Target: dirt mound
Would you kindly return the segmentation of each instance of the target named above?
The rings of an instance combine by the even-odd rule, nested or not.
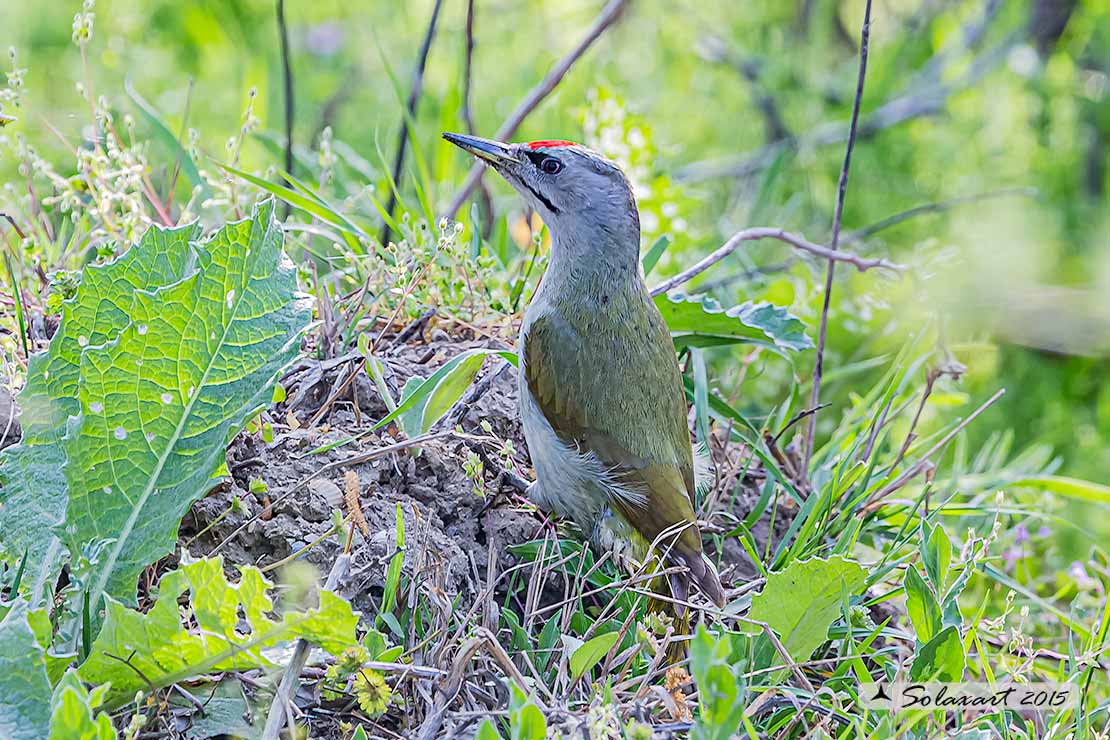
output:
[[[258,432],[242,432],[228,449],[229,481],[195,504],[181,527],[181,538],[194,556],[222,553],[228,563],[252,563],[266,568],[311,545],[303,559],[326,573],[336,557],[342,538],[332,536],[316,542],[333,528],[333,511],[347,511],[343,498],[345,470],[353,470],[358,475],[360,507],[368,525],[369,535],[356,534],[353,567],[339,590],[366,614],[381,600],[386,563],[396,551],[396,511],[399,504],[406,532],[405,573],[434,569],[437,582],[450,594],[473,598],[480,586],[478,573],[485,574],[489,546],[499,554],[499,567],[514,563],[506,548],[530,540],[542,521],[524,509],[479,496],[465,472],[465,461],[482,443],[443,432],[443,436],[414,447],[318,474],[321,468],[404,442],[404,436],[391,425],[379,433],[365,434],[374,421],[386,415],[387,409],[355,356],[341,361],[309,361],[288,377],[288,401],[275,408],[274,417],[313,418],[349,374],[354,371],[353,390],[333,402],[315,426],[289,429],[265,444]],[[489,439],[480,422],[487,421],[496,436],[513,441],[522,465],[524,445],[515,413],[515,376],[490,359],[482,373],[488,376],[483,393],[464,408],[458,422],[465,433]],[[490,345],[486,341],[401,345],[396,352],[382,356],[385,379],[393,398],[399,398],[404,384],[415,375],[426,376],[457,353]],[[321,452],[313,451],[352,438],[356,440]],[[497,471],[486,471],[485,480],[493,485]]]

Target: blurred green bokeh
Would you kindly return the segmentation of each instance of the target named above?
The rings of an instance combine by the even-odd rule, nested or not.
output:
[[[1063,474],[1110,482],[1110,5],[1099,0],[935,3],[924,0],[878,0],[875,4],[871,58],[863,104],[863,136],[856,149],[843,224],[849,232],[918,205],[1009,188],[1034,188],[1037,194],[1009,194],[914,218],[850,247],[918,264],[917,275],[900,282],[839,272],[827,368],[894,351],[916,328],[939,321],[946,344],[970,370],[959,390],[980,401],[999,386],[1009,391],[970,431],[973,447],[997,431],[1013,429],[1015,449],[1045,443],[1063,459]],[[602,89],[652,130],[654,173],[667,173],[682,194],[684,229],[659,267],[663,274],[695,261],[735,229],[750,225],[779,225],[826,242],[856,77],[858,25],[864,0],[640,1],[596,44],[524,125],[516,138],[581,138],[593,90]],[[199,132],[202,151],[220,159],[226,139],[237,130],[250,86],[260,91],[255,110],[264,128],[243,156],[248,169],[274,164],[283,129],[281,69],[274,3],[262,0],[99,0],[86,84],[122,112],[135,111],[123,84],[128,80],[176,130],[184,123]],[[401,117],[387,65],[406,88],[433,1],[357,3],[289,0],[286,5],[296,92],[295,142],[309,151],[325,125],[373,165],[391,159]],[[597,1],[519,2],[477,0],[472,98],[477,132],[490,135],[521,98],[577,40],[602,6]],[[0,47],[15,47],[18,66],[28,68],[24,104],[5,133],[25,136],[49,161],[66,162],[89,120],[73,85],[86,74],[69,29],[79,1],[0,3]],[[466,1],[447,0],[427,66],[416,137],[437,182],[436,202],[444,205],[464,172],[462,155],[437,139],[440,131],[461,129]],[[753,294],[791,304],[816,332],[821,264],[764,273],[712,287],[725,301]],[[748,411],[765,414],[785,372],[808,378],[810,357],[794,370],[768,365],[748,375],[742,391],[728,387],[731,360],[721,360],[719,385]],[[700,278],[702,286],[792,257],[780,244],[760,243]],[[842,401],[869,378],[865,372],[830,381],[827,394]],[[711,175],[717,170],[758,153],[758,165],[741,177]],[[9,148],[0,148],[0,180],[19,181]],[[170,167],[173,153],[153,143],[151,164]],[[490,180],[497,201],[512,207],[510,190]],[[799,146],[764,147],[780,134],[798,138]],[[827,432],[837,420],[826,415],[820,427]]]

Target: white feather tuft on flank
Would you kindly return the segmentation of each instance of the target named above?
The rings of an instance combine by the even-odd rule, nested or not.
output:
[[[648,494],[641,489],[617,482],[612,469],[606,469],[598,478],[599,483],[611,499],[619,500],[634,508],[645,508],[648,503]],[[599,467],[601,463],[592,452],[587,454]]]
[[[697,493],[702,494],[707,492],[714,484],[716,475],[708,446],[702,440],[695,444],[693,449],[694,457],[693,461],[694,465],[695,489]]]
[[[530,497],[544,509],[572,519],[585,532],[591,531],[610,500],[618,500],[631,507],[644,508],[648,503],[648,493],[621,480],[619,474],[607,467],[595,453],[564,444],[557,436],[537,405],[526,385],[522,382],[519,387],[521,396],[521,413],[531,458],[537,473],[537,484],[530,491]]]

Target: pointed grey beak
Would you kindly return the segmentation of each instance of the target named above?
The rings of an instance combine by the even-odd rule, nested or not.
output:
[[[456,145],[475,156],[485,160],[493,165],[497,165],[511,162],[515,163],[520,161],[513,155],[509,146],[497,141],[467,135],[444,132],[442,135],[444,139]]]

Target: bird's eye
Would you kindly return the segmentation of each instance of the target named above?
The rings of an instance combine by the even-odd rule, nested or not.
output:
[[[541,161],[540,166],[541,171],[547,174],[552,175],[556,174],[563,169],[562,163],[558,160],[552,157],[547,157]]]

